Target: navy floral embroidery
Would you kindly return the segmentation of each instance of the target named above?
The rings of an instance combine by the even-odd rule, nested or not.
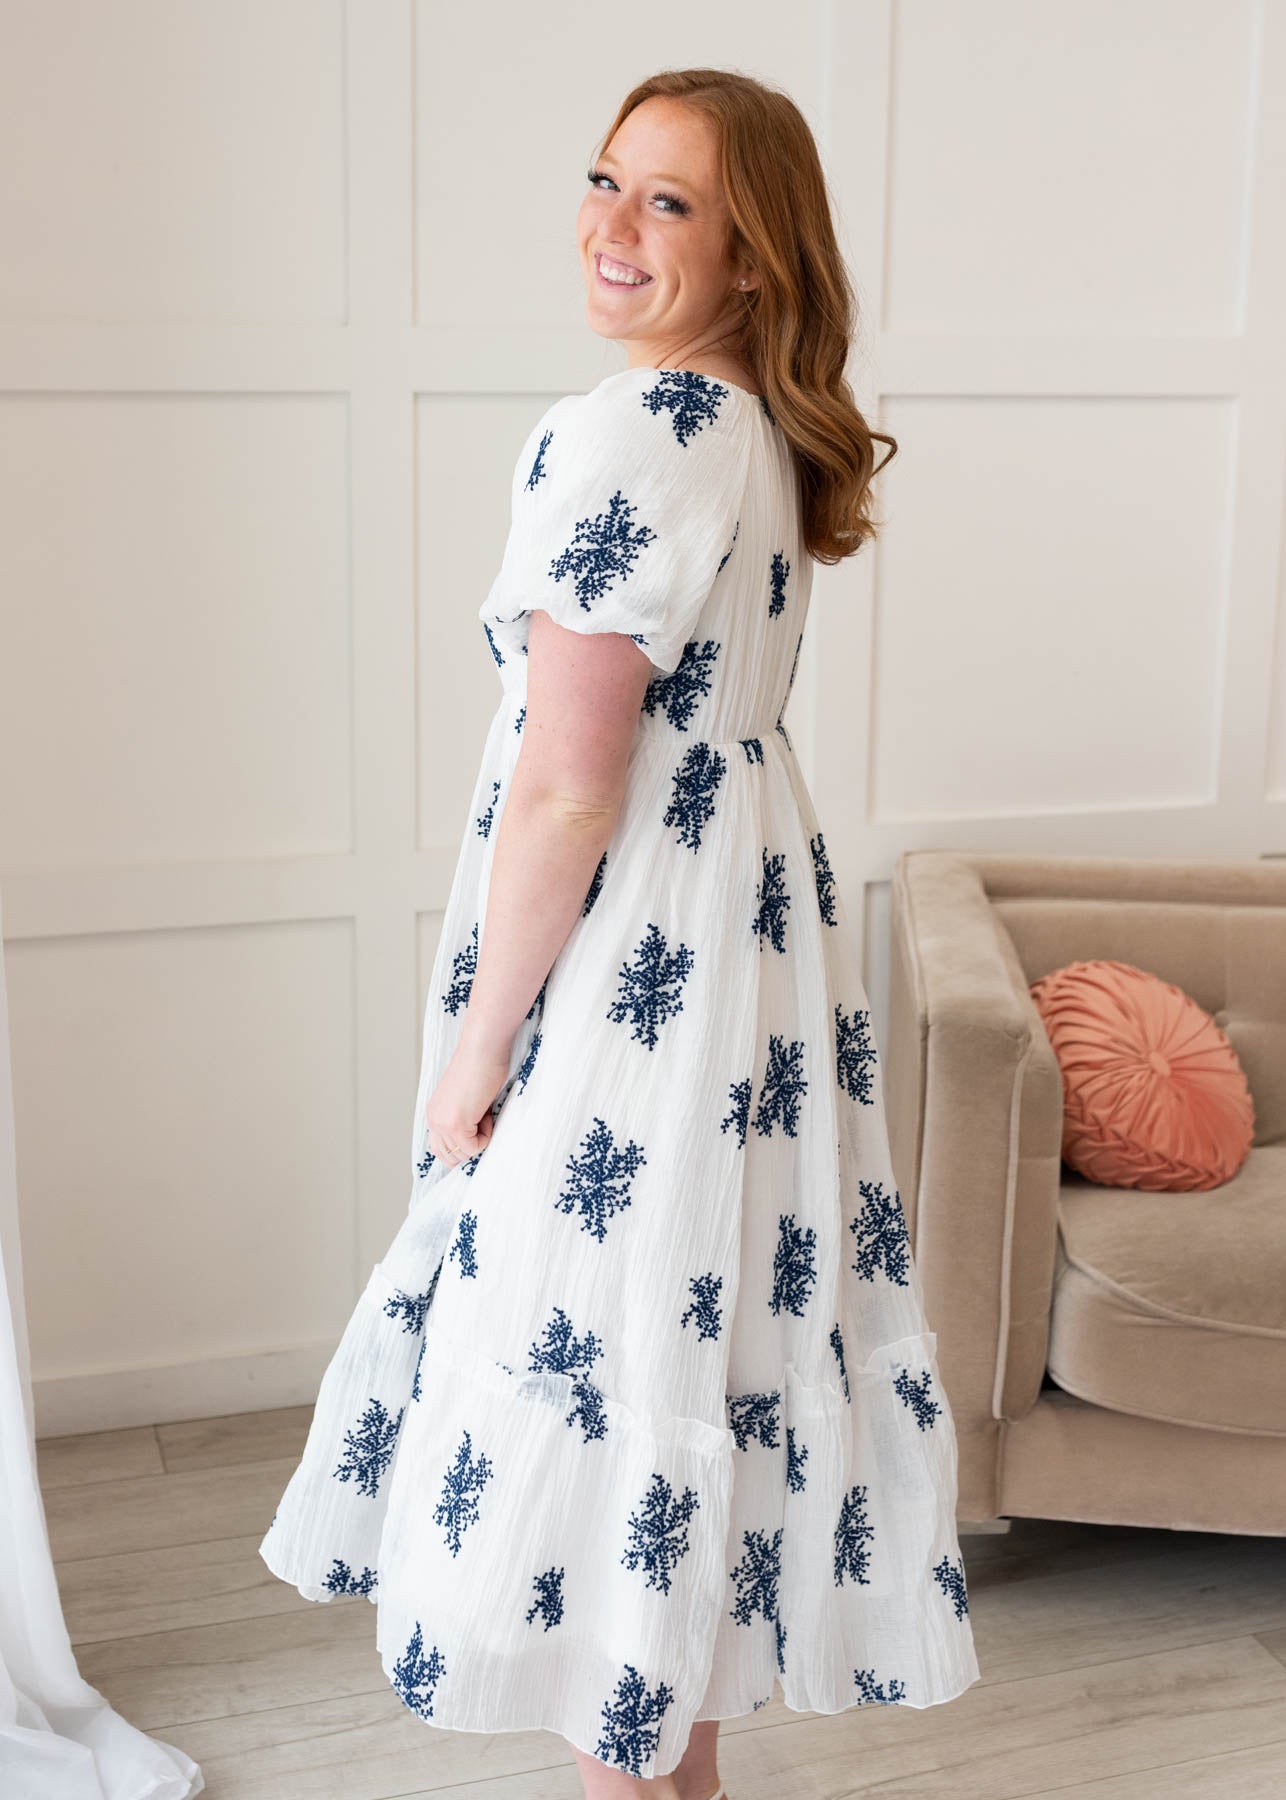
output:
[[[550,562],[548,573],[558,582],[571,576],[579,607],[591,612],[593,602],[603,597],[617,583],[628,579],[643,549],[655,540],[658,534],[646,525],[634,523],[634,509],[618,488],[609,501],[607,511],[577,520],[572,541]]]
[[[800,1039],[787,1044],[782,1037],[774,1033],[770,1035],[768,1061],[755,1120],[755,1128],[763,1136],[771,1135],[775,1124],[780,1123],[788,1136],[797,1137],[800,1102],[808,1087],[807,1079],[802,1072],[804,1045]]]
[[[748,763],[757,763],[762,765],[764,759],[762,741],[758,736],[739,740]]]
[[[604,1728],[593,1753],[600,1760],[641,1778],[644,1763],[654,1756],[659,1740],[659,1723],[674,1698],[673,1689],[660,1680],[654,1690],[649,1690],[643,1677],[633,1665],[627,1663],[613,1696],[600,1710]]]
[[[682,985],[692,970],[694,958],[692,950],[682,941],[669,953],[665,936],[654,922],[649,922],[644,936],[633,949],[634,965],[623,964],[618,972],[619,993],[609,1006],[605,1017],[612,1022],[633,1024],[631,1036],[653,1051],[657,1046],[659,1026],[683,1010]]]
[[[927,1368],[917,1377],[912,1377],[908,1368],[902,1368],[892,1382],[895,1392],[914,1414],[918,1428],[923,1431],[932,1428],[942,1409],[939,1403],[930,1397],[932,1382],[932,1371]]]
[[[434,1693],[438,1682],[445,1673],[445,1660],[436,1645],[427,1658],[423,1654],[422,1626],[418,1620],[406,1650],[394,1665],[392,1684],[405,1706],[426,1719],[432,1716]]]
[[[757,1613],[773,1624],[778,1620],[778,1584],[781,1572],[781,1547],[783,1528],[777,1528],[770,1537],[766,1532],[746,1529],[743,1533],[744,1555],[730,1573],[737,1587],[737,1597],[730,1615],[740,1624],[749,1625]]]
[[[851,1403],[851,1396],[849,1380],[846,1368],[844,1343],[840,1325],[838,1321],[832,1327],[829,1340],[837,1359],[842,1383],[846,1399]]]
[[[520,735],[525,721],[526,707],[525,702],[515,717],[514,724],[515,733]]]
[[[551,430],[546,430],[542,435],[533,464],[524,484],[525,491],[531,491],[547,473],[544,464],[544,455],[554,435]]]
[[[582,1430],[584,1443],[606,1438],[608,1426],[603,1393],[587,1378],[583,1377],[573,1382],[572,1388],[575,1404],[566,1416],[565,1422],[570,1429],[579,1424]]]
[[[401,1317],[403,1321],[403,1331],[409,1333],[419,1333],[423,1331],[426,1314],[432,1299],[437,1279],[436,1271],[429,1287],[422,1295],[414,1296],[397,1289],[385,1302],[383,1309],[387,1316],[394,1319]]]
[[[773,1314],[779,1316],[784,1309],[801,1318],[818,1273],[815,1257],[817,1239],[815,1229],[798,1227],[793,1214],[779,1216],[779,1235],[774,1257],[772,1294],[770,1303]]]
[[[868,1488],[863,1484],[856,1484],[845,1494],[834,1535],[834,1584],[841,1587],[847,1577],[861,1584],[868,1584],[869,1551],[867,1544],[874,1534],[874,1527],[866,1518],[864,1509]]]
[[[412,1400],[419,1401],[422,1397],[422,1392],[420,1380],[425,1351],[427,1344],[427,1338],[422,1340],[414,1374],[411,1392]]]
[[[735,546],[739,530],[739,518],[735,525],[732,541],[728,550],[724,555],[720,562],[716,571],[716,577],[720,573],[732,554],[732,550]]]
[[[355,1429],[347,1430],[344,1435],[344,1455],[333,1473],[335,1478],[345,1483],[354,1478],[359,1492],[371,1499],[377,1495],[380,1481],[392,1460],[405,1408],[401,1408],[394,1419],[381,1401],[372,1397],[364,1410]]]
[[[654,1472],[646,1494],[628,1520],[630,1537],[620,1561],[629,1570],[643,1569],[647,1585],[669,1595],[676,1565],[689,1549],[687,1525],[700,1503],[695,1491],[686,1485],[681,1496],[676,1497],[671,1486],[660,1472]]]
[[[857,1261],[850,1265],[861,1279],[873,1281],[877,1269],[882,1269],[889,1280],[900,1286],[909,1286],[910,1245],[905,1217],[897,1190],[890,1196],[880,1182],[859,1181],[859,1190],[864,1200],[862,1211],[848,1226],[858,1243]]]
[[[847,1017],[838,1001],[835,1008],[837,1078],[839,1085],[850,1097],[864,1104],[874,1104],[872,1069],[878,1061],[877,1050],[869,1031],[870,1009],[856,1009],[851,1018]]]
[[[897,1704],[905,1701],[907,1692],[905,1680],[891,1677],[886,1685],[875,1681],[874,1670],[854,1669],[854,1680],[863,1704]]]
[[[529,1348],[529,1370],[534,1373],[547,1371],[580,1375],[587,1375],[603,1349],[602,1342],[591,1329],[580,1339],[575,1336],[571,1319],[563,1308],[556,1306],[544,1328],[543,1341],[533,1341]]]
[[[756,1441],[767,1448],[777,1448],[779,1444],[778,1432],[781,1391],[777,1389],[770,1392],[753,1392],[726,1396],[729,1423],[737,1449],[747,1451],[751,1442]]]
[[[462,1212],[458,1220],[457,1232],[447,1256],[458,1260],[462,1277],[475,1278],[478,1272],[476,1253],[476,1235],[477,1217],[470,1209]],[[471,1160],[476,1162],[483,1153],[479,1153],[479,1157]]]
[[[525,1055],[516,1073],[516,1078],[520,1091],[524,1091],[533,1071],[543,1036],[542,1031],[537,1030],[532,1037]]]
[[[946,1597],[952,1600],[956,1618],[961,1620],[969,1611],[962,1556],[957,1565],[944,1556],[932,1571],[934,1578],[941,1586]]]
[[[475,821],[478,834],[485,839],[489,838],[494,819],[495,803],[500,793],[502,784],[499,779],[493,779],[492,786],[492,799],[484,811]]]
[[[806,1484],[804,1466],[809,1454],[808,1445],[796,1445],[795,1427],[787,1427],[787,1485],[792,1492],[802,1492]]]
[[[823,834],[820,829],[810,840],[810,849],[813,860],[820,915],[824,923],[830,926],[837,926],[839,921],[836,915],[834,892],[834,879],[824,841]]]
[[[715,812],[713,796],[726,770],[726,759],[708,743],[700,742],[692,745],[673,776],[674,794],[663,816],[663,824],[679,827],[678,842],[698,851],[700,847],[702,833]]]
[[[451,981],[444,989],[442,996],[444,1008],[454,1016],[462,1007],[467,1006],[470,997],[473,976],[476,972],[478,951],[478,924],[475,920],[468,945],[454,954]]]
[[[524,1616],[529,1625],[538,1614],[543,1617],[545,1632],[562,1621],[564,1612],[562,1585],[565,1574],[565,1567],[551,1569],[532,1578],[538,1596]]]
[[[786,914],[790,906],[790,897],[784,883],[785,853],[774,854],[771,858],[765,845],[762,851],[763,876],[755,891],[755,911],[750,928],[758,935],[758,947],[762,951],[765,935],[776,950],[784,954],[786,950],[785,937]]]
[[[686,731],[701,701],[712,691],[714,669],[721,647],[714,639],[707,639],[702,643],[690,639],[683,647],[679,662],[673,671],[655,676],[645,690],[641,710],[649,716],[656,716],[659,709],[677,731]]]
[[[423,1330],[425,1316],[432,1292],[432,1287],[422,1295],[414,1296],[398,1290],[384,1302],[383,1311],[392,1319],[402,1318],[404,1332],[417,1333]]]
[[[349,1565],[335,1557],[332,1569],[322,1585],[333,1594],[340,1595],[369,1596],[377,1584],[377,1572],[365,1566],[360,1576],[355,1576]]]
[[[716,381],[692,371],[661,371],[659,381],[642,396],[643,405],[655,415],[668,411],[677,441],[684,447],[703,428],[717,419],[722,401],[727,397],[728,389]]]
[[[773,553],[771,564],[771,595],[768,611],[770,617],[776,617],[784,611],[786,596],[786,582],[791,566],[781,550]]]
[[[596,868],[582,908],[582,917],[587,916],[592,909],[600,893],[607,862],[607,852],[603,851]]]
[[[495,664],[499,668],[504,666],[504,658],[499,649],[490,627],[484,619],[483,627]]]
[[[729,1091],[733,1109],[720,1121],[720,1131],[725,1132],[731,1127],[737,1134],[739,1147],[745,1146],[753,1088],[753,1078],[730,1083]]]
[[[473,1459],[470,1433],[465,1429],[453,1463],[444,1476],[442,1492],[433,1514],[434,1521],[443,1527],[445,1540],[453,1556],[459,1553],[463,1532],[480,1519],[479,1496],[494,1472],[490,1459],[483,1454]]]
[[[703,1275],[690,1278],[689,1285],[694,1298],[680,1317],[680,1326],[685,1329],[691,1319],[696,1325],[699,1339],[716,1339],[721,1327],[721,1312],[717,1302],[724,1278],[711,1271]]]
[[[602,1242],[606,1235],[607,1223],[615,1214],[631,1204],[629,1185],[634,1175],[647,1162],[642,1148],[631,1139],[620,1149],[616,1148],[614,1136],[602,1118],[596,1117],[591,1128],[582,1141],[583,1156],[569,1156],[565,1168],[572,1179],[553,1204],[567,1215],[577,1210],[581,1217],[581,1227]]]

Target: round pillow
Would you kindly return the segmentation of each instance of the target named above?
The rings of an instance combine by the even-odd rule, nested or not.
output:
[[[1109,960],[1072,962],[1029,986],[1062,1072],[1064,1096],[1063,1159],[1087,1179],[1106,1186],[1175,1192],[1210,1189],[1232,1179],[1250,1150],[1254,1125],[1253,1098],[1233,1045],[1211,1016],[1179,988],[1136,966]]]

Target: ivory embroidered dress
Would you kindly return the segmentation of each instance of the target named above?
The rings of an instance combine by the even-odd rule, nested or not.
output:
[[[269,1567],[313,1601],[357,1593],[376,1602],[383,1669],[405,1704],[433,1725],[469,1730],[547,1729],[640,1778],[673,1771],[694,1720],[750,1713],[780,1688],[789,1708],[830,1712],[867,1703],[926,1707],[952,1699],[979,1678],[956,1528],[957,1444],[889,1159],[880,1063],[850,930],[782,714],[798,662],[811,582],[789,446],[761,396],[689,371],[630,368],[549,407],[522,448],[512,482],[512,525],[499,574],[479,612],[504,690],[488,732],[428,992],[407,1217],[370,1277],[324,1377],[306,1448],[260,1549]],[[423,1109],[458,1039],[483,929],[492,849],[524,732],[528,613],[539,606],[571,630],[630,633],[654,664],[632,744],[624,804],[577,919],[515,1041],[488,1148],[453,1169],[429,1151]]]

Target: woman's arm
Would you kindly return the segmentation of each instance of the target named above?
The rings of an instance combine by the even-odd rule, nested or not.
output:
[[[426,1106],[430,1150],[452,1166],[477,1153],[489,1139],[493,1121],[489,1108],[506,1077],[514,1038],[583,907],[595,869],[612,835],[625,791],[629,754],[652,664],[630,636],[608,632],[577,633],[536,609],[529,620],[526,710],[519,753],[497,830],[477,962],[456,1050]]]

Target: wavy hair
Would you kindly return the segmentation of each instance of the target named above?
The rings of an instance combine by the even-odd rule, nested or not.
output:
[[[858,552],[883,524],[871,512],[871,478],[896,455],[896,440],[871,428],[857,406],[844,371],[857,328],[857,302],[836,238],[827,186],[814,136],[796,105],[785,94],[738,72],[698,68],[655,73],[628,92],[599,148],[602,154],[627,116],[648,98],[663,96],[681,101],[706,115],[716,130],[723,187],[730,217],[727,257],[748,262],[760,278],[757,288],[735,292],[742,319],[721,342],[745,364],[793,451],[799,482],[805,548],[819,563],[834,564]],[[879,465],[873,460],[876,441],[890,446]]]

